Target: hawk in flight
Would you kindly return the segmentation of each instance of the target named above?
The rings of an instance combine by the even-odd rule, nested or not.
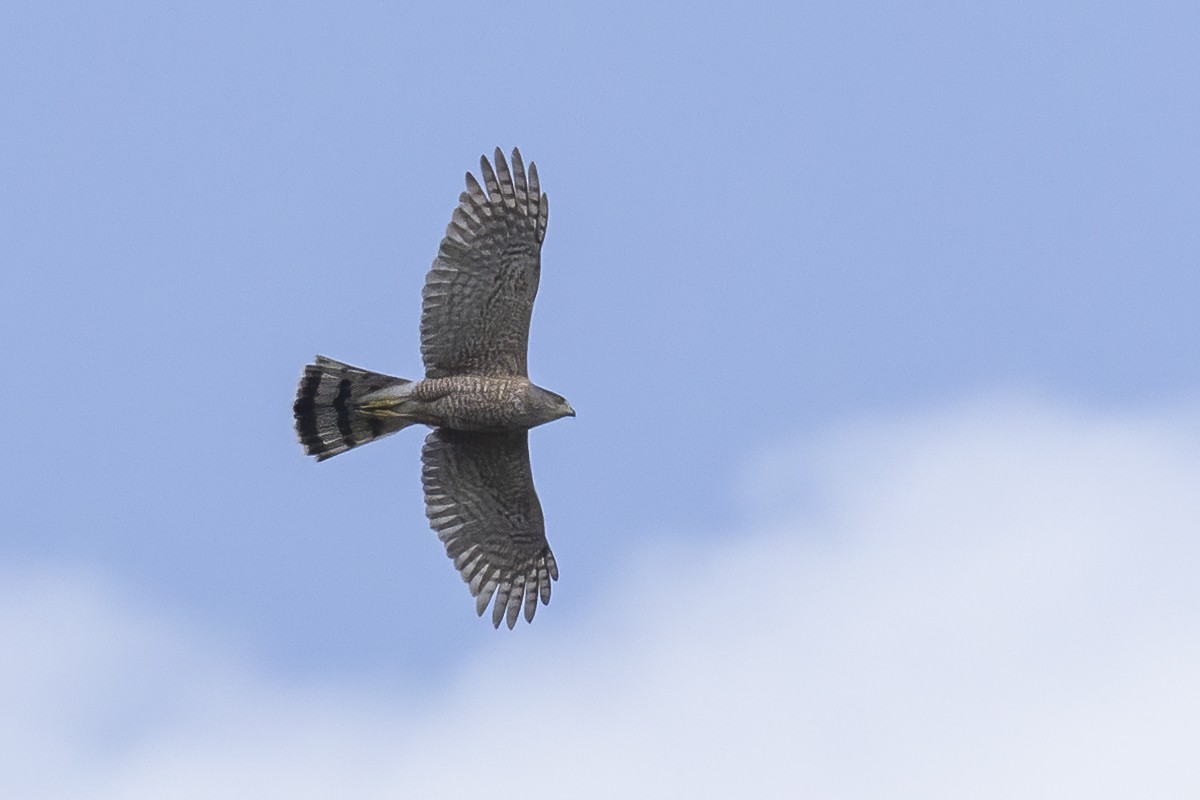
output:
[[[539,600],[546,605],[559,571],[545,535],[543,515],[532,479],[527,440],[527,429],[576,413],[563,397],[534,385],[527,376],[527,344],[531,314],[540,275],[540,252],[547,225],[548,203],[532,161],[527,173],[518,149],[512,151],[512,171],[497,147],[493,165],[483,156],[480,163],[483,187],[471,173],[423,287],[420,338],[426,378],[412,381],[364,370],[320,356],[304,369],[294,406],[295,428],[306,453],[321,461],[418,423],[433,427],[422,448],[422,477],[427,517],[474,597],[479,616],[492,603],[492,625],[513,627],[523,607],[525,619],[532,622]]]

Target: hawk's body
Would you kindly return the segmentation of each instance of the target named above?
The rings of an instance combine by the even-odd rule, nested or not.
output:
[[[546,228],[548,206],[532,162],[527,179],[519,152],[513,149],[512,174],[497,148],[495,172],[486,158],[480,160],[487,193],[471,174],[424,285],[420,346],[426,369],[425,380],[410,381],[363,370],[320,356],[305,369],[294,407],[297,433],[307,453],[323,460],[416,423],[433,426],[422,452],[426,513],[476,600],[480,615],[494,596],[493,625],[505,619],[512,628],[521,609],[531,621],[539,599],[546,604],[558,570],[544,534],[543,517],[530,472],[526,430],[574,412],[564,398],[532,384],[527,377],[528,328],[540,273],[540,250]]]

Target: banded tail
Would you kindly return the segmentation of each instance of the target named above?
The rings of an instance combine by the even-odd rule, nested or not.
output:
[[[294,405],[295,429],[306,454],[322,461],[361,445],[403,429],[416,421],[398,412],[398,402],[406,393],[404,387],[412,385],[411,381],[364,370],[318,355],[314,363],[306,366],[299,385]],[[364,401],[370,401],[370,409],[364,407]]]

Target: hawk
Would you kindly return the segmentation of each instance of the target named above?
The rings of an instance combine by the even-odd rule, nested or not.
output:
[[[426,378],[413,381],[372,372],[320,356],[303,371],[294,405],[295,428],[305,453],[321,461],[419,423],[432,427],[421,452],[426,516],[470,590],[480,617],[491,602],[493,627],[505,621],[511,630],[522,610],[527,621],[533,619],[539,600],[546,605],[559,571],[545,535],[543,514],[532,478],[527,439],[528,429],[576,413],[563,397],[533,384],[527,376],[527,342],[532,309],[539,282],[541,248],[547,227],[548,203],[532,161],[527,174],[519,150],[512,150],[512,171],[497,147],[493,167],[485,156],[479,161],[484,186],[468,171],[465,186],[423,288],[420,340]]]

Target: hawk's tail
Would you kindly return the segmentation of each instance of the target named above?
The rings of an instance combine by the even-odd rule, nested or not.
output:
[[[395,412],[391,399],[401,399],[411,381],[364,370],[318,355],[314,363],[306,366],[299,385],[294,405],[295,429],[306,454],[314,456],[321,461],[402,429],[416,421]],[[369,408],[364,407],[364,399],[372,401]]]

